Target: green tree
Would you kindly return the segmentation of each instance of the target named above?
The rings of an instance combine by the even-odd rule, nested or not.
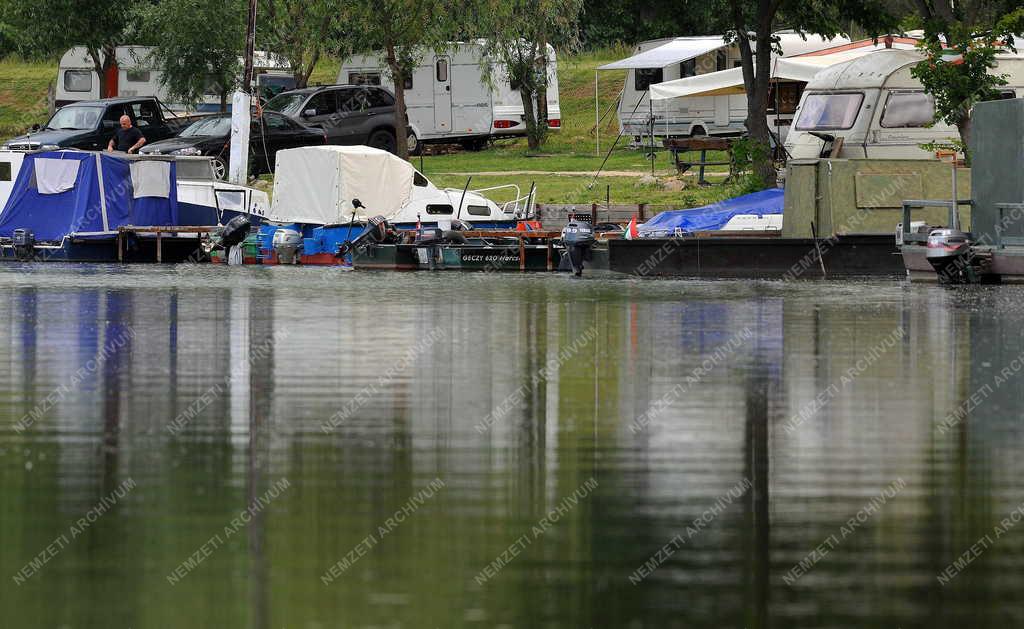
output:
[[[164,0],[147,8],[144,13],[144,29],[155,38],[159,36],[160,45],[154,48],[149,59],[162,74],[161,81],[173,99],[188,104],[196,104],[211,87],[219,93],[222,112],[226,110],[227,96],[236,86],[239,73],[239,57],[244,47],[247,7],[245,3],[234,0]]]
[[[101,95],[108,94],[106,71],[116,64],[116,49],[118,45],[145,43],[139,36],[139,9],[131,3],[66,0],[11,0],[3,3],[3,19],[19,48],[38,54],[58,53],[77,45],[85,46],[98,74]]]
[[[975,103],[999,97],[998,87],[1007,84],[1004,75],[994,73],[997,52],[1008,48],[1013,49],[1014,35],[1024,32],[1024,11],[1018,0],[968,0],[954,4],[940,1],[920,0],[917,4],[919,18],[923,21],[925,34],[922,46],[926,58],[912,69],[911,73],[935,99],[936,118],[957,127],[965,154],[970,137],[972,107]]]
[[[771,143],[767,117],[771,61],[772,55],[778,53],[778,38],[772,34],[783,28],[830,37],[847,31],[852,19],[874,34],[895,25],[896,21],[880,0],[725,0],[720,12],[727,37],[738,44],[747,100],[747,116],[746,125],[752,147],[750,153],[755,162],[752,167],[755,177],[765,186],[773,184],[777,175],[769,147]]]
[[[454,5],[448,6],[445,0],[346,0],[346,4],[338,9],[346,15],[345,26],[352,31],[361,33],[361,37],[346,48],[348,53],[373,50],[382,51],[383,59],[387,66],[388,76],[394,86],[397,119],[408,120],[404,85],[424,51],[431,48],[441,49],[456,31],[460,13]],[[399,129],[396,144],[397,155],[408,160],[408,144],[404,129]]]
[[[280,55],[289,61],[298,88],[306,87],[316,64],[325,53],[333,53],[341,48],[340,40],[346,23],[344,19],[345,5],[325,0],[260,0],[258,18],[257,38],[262,48]]]
[[[578,48],[579,17],[583,7],[583,0],[508,0],[487,5],[482,23],[487,41],[486,52],[488,60],[498,61],[497,67],[485,63],[485,74],[490,74],[490,81],[501,78],[493,76],[494,72],[506,71],[510,83],[518,89],[523,103],[529,150],[538,150],[544,143],[548,130],[547,90],[549,80],[548,45],[559,46],[563,51]]]

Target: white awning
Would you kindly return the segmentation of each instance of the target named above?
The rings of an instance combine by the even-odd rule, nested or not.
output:
[[[706,96],[740,94],[745,93],[741,67],[650,85],[651,100],[661,100],[691,96]],[[772,61],[772,80],[809,82],[818,72],[827,67],[884,50],[884,44],[875,44],[843,49],[831,54],[813,54],[787,58],[775,57]],[[913,45],[905,44],[896,44],[893,48],[910,49]]]
[[[662,68],[691,59],[726,46],[724,39],[718,36],[710,37],[687,37],[677,38],[653,49],[642,52],[622,60],[600,66],[599,70]]]

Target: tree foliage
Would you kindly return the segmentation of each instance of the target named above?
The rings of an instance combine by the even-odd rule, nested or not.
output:
[[[148,7],[144,14],[144,29],[154,38],[159,37],[159,46],[155,47],[149,59],[161,73],[161,82],[174,100],[189,104],[196,104],[210,88],[214,89],[221,97],[222,110],[226,108],[227,95],[236,85],[239,72],[239,57],[244,47],[247,4],[235,0],[163,0],[159,3]]]
[[[343,47],[341,41],[349,41],[351,33],[346,32],[346,4],[324,0],[260,0],[258,8],[258,20],[257,37],[258,47],[278,54],[290,63],[297,88],[306,87],[310,76],[319,60],[326,54],[334,54]]]
[[[1024,10],[1018,3],[1001,0],[969,0],[952,5],[926,0],[920,0],[917,5],[919,18],[923,22],[925,37],[922,46],[926,58],[912,69],[912,75],[920,80],[926,91],[935,98],[936,119],[957,126],[962,146],[966,149],[970,139],[971,109],[978,102],[999,97],[998,87],[1006,84],[1005,76],[995,71],[997,52],[1015,48],[1014,35],[1024,32]]]
[[[39,54],[59,53],[75,45],[86,46],[100,80],[101,95],[106,92],[105,70],[116,64],[116,46],[143,42],[139,31],[141,6],[129,3],[68,0],[5,0],[0,7],[7,32],[19,49]]]
[[[505,71],[512,86],[518,87],[523,104],[528,143],[531,150],[539,150],[548,132],[547,92],[549,80],[548,45],[558,46],[563,52],[577,48],[579,41],[579,16],[583,6],[583,0],[507,0],[488,6],[483,20],[477,26],[482,25],[487,42],[486,51],[488,59],[499,62],[497,67],[485,63],[484,72],[492,74],[496,71]],[[505,78],[490,76],[491,81]]]

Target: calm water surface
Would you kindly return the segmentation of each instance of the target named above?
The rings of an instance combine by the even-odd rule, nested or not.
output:
[[[1024,291],[1012,287],[951,290],[892,282],[723,282],[556,276],[347,273],[336,269],[0,266],[0,603],[6,627],[225,627],[280,628],[372,627],[1003,627],[1024,625],[1024,510],[1024,437],[1022,432]]]

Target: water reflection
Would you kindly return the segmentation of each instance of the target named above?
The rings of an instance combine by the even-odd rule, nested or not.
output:
[[[944,586],[936,576],[1023,501],[1019,417],[1024,388],[1013,367],[1022,350],[1018,288],[948,290],[891,283],[641,282],[627,279],[364,274],[304,269],[119,269],[113,274],[56,265],[42,273],[0,266],[0,540],[0,577],[10,579],[114,488],[132,478],[137,488],[23,581],[0,587],[13,626],[162,626],[172,617],[179,624],[263,627],[476,626],[654,627],[931,626],[1001,626],[1024,611],[1014,596],[1024,537],[1012,529]],[[842,527],[897,478],[906,486],[845,534]],[[224,542],[176,581],[167,577],[218,533]],[[410,500],[437,478],[445,486],[409,510]],[[282,478],[290,487],[266,505],[259,501]],[[348,556],[343,574],[325,584],[322,575]],[[564,506],[592,478],[597,489]],[[740,482],[746,489],[738,500],[721,500]],[[370,535],[375,541],[366,554],[352,554]],[[832,535],[839,543],[808,559]],[[237,534],[224,531],[244,512]],[[495,564],[494,577],[475,578]]]

